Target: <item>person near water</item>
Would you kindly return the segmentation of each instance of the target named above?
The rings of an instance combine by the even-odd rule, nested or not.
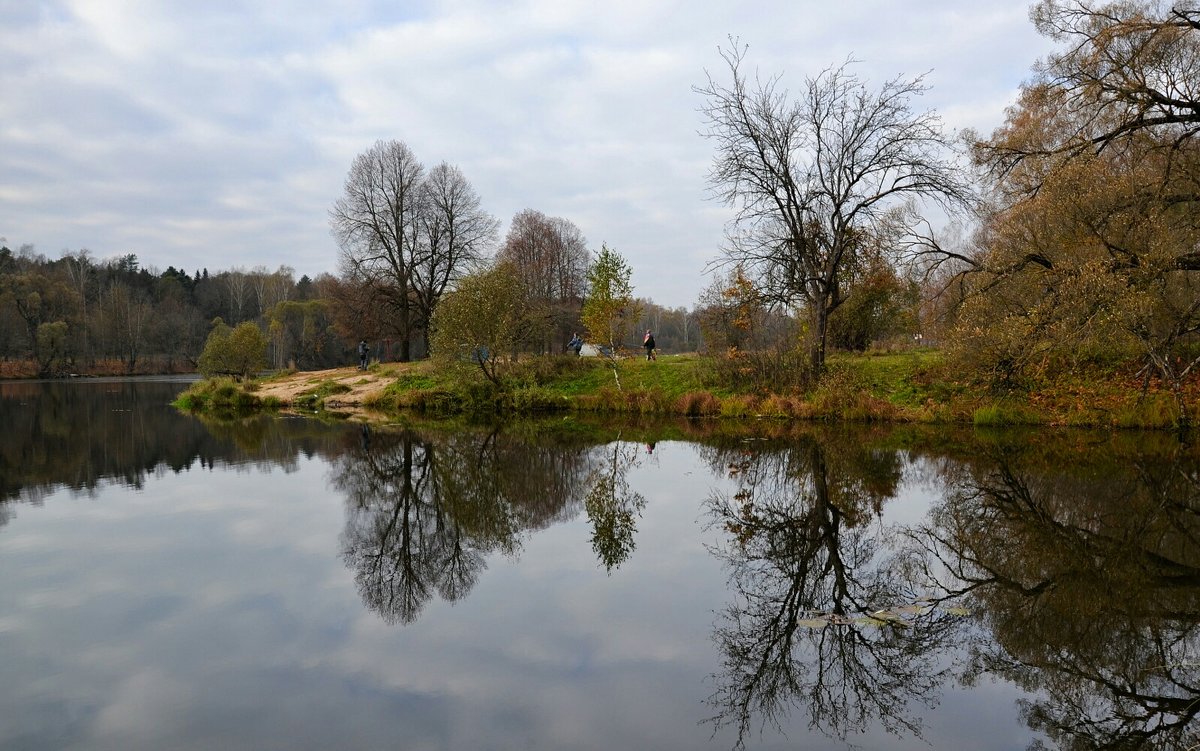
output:
[[[370,348],[364,340],[360,340],[358,346],[359,368],[361,370],[366,370],[367,366]]]
[[[576,356],[580,356],[583,344],[582,340],[577,333],[573,333],[573,336],[567,346],[568,350],[573,351]]]
[[[656,345],[654,337],[651,330],[647,329],[644,336],[643,345],[646,351],[646,360],[656,360],[655,349]]]

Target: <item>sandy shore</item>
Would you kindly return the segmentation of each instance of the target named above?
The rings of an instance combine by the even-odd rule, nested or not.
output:
[[[345,413],[353,417],[364,418],[371,415],[378,416],[365,408],[364,403],[371,396],[381,391],[394,381],[395,373],[391,371],[362,371],[353,366],[325,370],[297,372],[262,384],[255,394],[260,397],[273,396],[285,403],[290,409],[300,412],[309,411],[303,401],[296,401],[303,394],[311,391],[326,383],[335,383],[347,386],[351,390],[326,397],[324,403],[327,410]]]

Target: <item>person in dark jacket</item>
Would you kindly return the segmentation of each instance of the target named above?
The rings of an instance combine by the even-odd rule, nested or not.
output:
[[[370,348],[364,340],[360,340],[358,346],[359,368],[361,370],[366,370],[367,368]]]
[[[648,329],[645,334],[643,342],[643,346],[646,351],[646,357],[647,361],[654,360],[656,359],[655,350],[656,345],[654,337],[650,329]]]

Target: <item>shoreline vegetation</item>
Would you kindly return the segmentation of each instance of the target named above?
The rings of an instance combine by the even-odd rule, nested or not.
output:
[[[619,361],[619,389],[611,365],[599,359],[558,356],[532,357],[512,367],[501,385],[442,369],[434,362],[372,364],[365,372],[351,367],[309,372],[285,372],[243,382],[228,378],[204,379],[183,392],[175,404],[184,411],[232,416],[278,410],[382,423],[407,412],[435,418],[465,415],[518,416],[581,413],[636,416],[942,424],[946,425],[1174,429],[1180,424],[1178,402],[1170,389],[1123,364],[1092,364],[1002,391],[959,378],[941,352],[930,348],[892,353],[838,354],[830,357],[825,374],[813,388],[780,393],[727,385],[738,380],[718,375],[715,360],[695,355],[662,356],[652,363],[633,357]],[[1185,387],[1183,404],[1192,415],[1200,401],[1200,383],[1195,379]]]

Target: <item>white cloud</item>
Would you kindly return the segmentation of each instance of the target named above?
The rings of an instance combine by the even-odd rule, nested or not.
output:
[[[853,54],[864,77],[875,80],[930,71],[926,105],[939,108],[949,127],[994,128],[1033,61],[1048,48],[1026,21],[1025,8],[1008,0],[980,2],[766,2],[748,6],[636,0],[605,3],[465,0],[396,4],[365,0],[333,6],[283,0],[246,6],[221,3],[162,3],[149,0],[65,0],[0,8],[0,85],[7,110],[0,126],[0,232],[11,244],[34,243],[45,254],[88,246],[100,257],[133,252],[147,265],[224,268],[236,265],[286,263],[309,275],[336,269],[336,250],[326,227],[326,210],[339,193],[351,159],[378,138],[404,139],[428,165],[445,160],[459,165],[478,188],[489,210],[503,220],[528,207],[578,223],[594,247],[605,241],[634,261],[637,290],[663,304],[690,305],[700,291],[702,266],[718,252],[726,212],[708,201],[705,180],[712,147],[700,137],[699,98],[690,88],[721,67],[716,51],[732,33],[750,45],[750,62],[768,74],[780,72],[794,91],[810,75]]]

